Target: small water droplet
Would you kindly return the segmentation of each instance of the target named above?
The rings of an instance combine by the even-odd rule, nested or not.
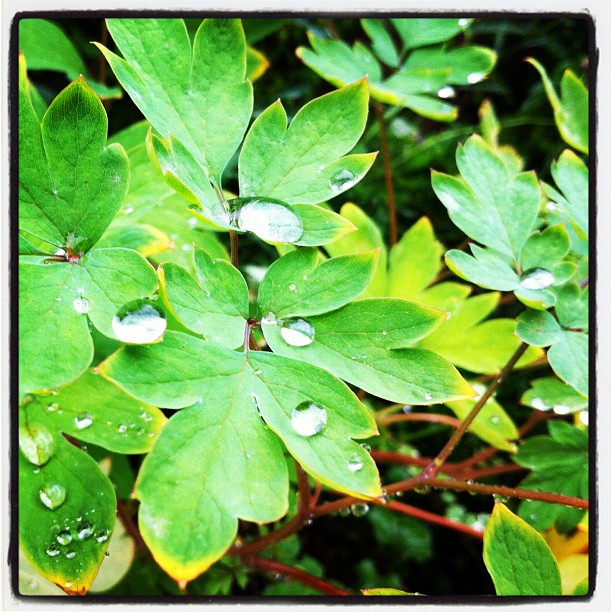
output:
[[[124,213],[125,215],[129,215],[133,213],[134,212],[134,208],[130,206],[125,208]]]
[[[363,461],[359,455],[355,454],[351,456],[348,462],[348,467],[351,472],[355,472],[360,471],[363,467]]]
[[[329,184],[334,192],[339,193],[347,190],[356,184],[358,179],[356,177],[352,172],[346,169],[342,169],[335,172],[329,180]]]
[[[52,402],[47,406],[47,410],[50,412],[57,412],[59,409],[59,404],[56,402]]]
[[[439,89],[437,93],[439,98],[446,99],[453,98],[456,94],[455,89],[451,86],[446,86]]]
[[[73,551],[71,551],[66,554],[66,558],[71,559],[75,557],[76,555],[77,554]]]
[[[93,526],[88,522],[80,522],[77,527],[77,537],[81,540],[87,539],[92,536],[93,532]]]
[[[110,533],[108,529],[102,529],[95,533],[95,538],[98,543],[102,543],[106,541],[108,538]]]
[[[297,318],[295,319],[288,319],[283,321],[281,327],[281,335],[287,344],[298,347],[310,345],[313,341],[315,336],[315,330],[311,323],[302,318]]]
[[[581,411],[579,414],[579,418],[582,424],[588,427],[589,421],[588,411]]]
[[[270,311],[267,315],[262,318],[261,323],[264,325],[275,325],[276,323],[276,319],[275,315],[271,312]]]
[[[541,269],[527,270],[521,277],[520,285],[524,288],[534,290],[543,289],[555,283],[555,278],[549,271]]]
[[[51,433],[45,428],[39,425],[29,428],[23,423],[19,428],[19,445],[20,449],[24,455],[32,464],[40,466],[46,464],[54,453],[54,439]]]
[[[75,311],[79,314],[85,314],[89,312],[90,308],[90,304],[88,299],[84,297],[76,297],[73,302],[73,307]]]
[[[117,431],[120,433],[124,433],[126,432],[128,428],[127,425],[122,423],[123,424],[119,424]]]
[[[467,18],[462,18],[458,20],[458,24],[461,28],[465,28],[468,25],[469,21]]]
[[[93,419],[91,414],[87,412],[83,412],[76,416],[74,420],[76,427],[80,430],[85,429],[91,426],[93,422]]]
[[[153,342],[159,339],[165,331],[167,323],[163,311],[151,301],[141,299],[129,303],[122,307],[115,316],[112,321],[112,327],[116,337],[121,341],[133,344],[145,344]]]
[[[432,400],[433,396],[430,392],[426,392],[424,396],[425,400],[428,401]]]
[[[571,408],[565,405],[558,404],[560,405],[556,405],[553,407],[553,411],[557,414],[562,415],[566,415],[571,413]]]
[[[388,334],[388,332],[384,330],[383,329],[382,334],[383,336],[387,336]]]
[[[536,409],[544,411],[548,410],[550,408],[546,404],[542,399],[543,398],[536,397],[531,400],[531,406]]]
[[[56,539],[59,544],[63,546],[65,546],[71,543],[72,541],[72,536],[69,530],[70,529],[63,529],[57,534]]]
[[[492,424],[496,424],[500,423],[500,419],[501,420],[499,416],[494,416],[492,417],[491,417],[490,421]]]
[[[60,554],[60,550],[57,546],[56,544],[52,543],[46,550],[46,554],[51,557],[54,557]]]
[[[323,407],[314,402],[306,401],[301,403],[292,411],[291,420],[291,424],[294,430],[301,436],[308,437],[318,434],[324,429],[327,423],[327,412]]]
[[[368,504],[362,503],[355,503],[351,505],[351,512],[353,516],[358,517],[363,517],[369,512],[369,508]]]
[[[258,369],[254,371],[255,375],[259,376],[260,375],[264,372],[262,371],[264,370]]]
[[[192,216],[187,221],[187,222],[190,227],[194,227],[197,223],[197,219],[196,218]]]
[[[44,506],[52,510],[59,508],[64,502],[66,498],[66,490],[61,484],[55,483],[47,483],[40,489],[39,494],[40,499]]]
[[[554,202],[553,201],[549,201],[548,203],[547,201],[546,208],[547,210],[553,212],[559,210],[559,209],[558,205]]]
[[[338,510],[338,513],[340,517],[347,517],[351,515],[351,511],[350,507],[343,507]]]
[[[297,291],[297,286],[293,283],[292,282],[289,286],[289,290],[293,292]]]
[[[59,296],[58,295],[55,299],[55,301],[59,301],[58,302],[62,301],[62,298]]]
[[[369,444],[365,443],[361,443],[360,446],[369,453],[371,452],[371,447]]]
[[[479,72],[473,72],[475,73],[470,73],[467,78],[467,82],[471,84],[474,84],[479,82],[483,80],[484,78],[484,74]]]
[[[412,412],[413,408],[413,406],[409,405],[405,405],[402,407],[402,411],[404,414],[408,414]]]

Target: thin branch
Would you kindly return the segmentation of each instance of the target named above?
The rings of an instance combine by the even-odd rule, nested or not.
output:
[[[148,551],[148,547],[144,541],[136,524],[129,512],[125,504],[121,499],[117,498],[117,513],[118,517],[123,524],[127,532],[132,539],[138,552]]]
[[[433,461],[423,472],[423,477],[428,478],[432,478],[436,476],[440,468],[445,462],[455,449],[458,444],[479,412],[500,384],[506,378],[520,358],[528,348],[528,344],[522,342],[510,358],[505,366],[500,372],[498,377],[494,379],[476,403],[471,411],[461,424],[455,431],[447,443]]]
[[[298,510],[297,515],[303,523],[307,522],[310,518],[311,496],[311,492],[307,474],[303,469],[299,463],[295,460],[298,490]]]
[[[454,428],[458,428],[462,422],[456,418],[445,415],[432,413],[410,413],[406,414],[395,414],[376,419],[380,425],[387,425],[393,423],[405,421],[417,421],[439,423],[448,425]]]
[[[468,479],[479,479],[495,475],[504,474],[525,470],[526,468],[517,464],[511,463],[491,466],[471,470],[466,477]]]
[[[393,174],[386,127],[382,105],[378,100],[374,105],[378,122],[380,127],[380,137],[383,160],[385,182],[389,220],[389,241],[391,246],[397,243],[398,237],[397,221],[396,204],[393,183]]]
[[[230,242],[230,251],[231,263],[234,267],[238,268],[238,235],[234,230],[229,230]]]
[[[267,572],[272,572],[286,576],[304,585],[327,595],[344,596],[353,595],[353,593],[340,588],[326,581],[312,575],[300,569],[269,559],[261,557],[252,557],[243,559],[244,563],[248,565],[255,570]]]

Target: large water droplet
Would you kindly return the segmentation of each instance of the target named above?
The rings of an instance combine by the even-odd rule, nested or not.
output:
[[[85,314],[89,312],[90,308],[90,304],[87,298],[81,296],[74,299],[73,303],[73,307],[75,311],[79,314]]]
[[[358,517],[363,517],[369,512],[369,508],[368,504],[362,503],[355,503],[351,505],[351,512],[353,516]]]
[[[439,98],[446,99],[453,98],[456,94],[455,89],[451,86],[445,86],[438,90],[437,94]]]
[[[470,73],[467,78],[467,82],[471,84],[474,84],[479,82],[483,80],[484,78],[484,74],[479,72],[473,72],[475,73]]]
[[[549,410],[549,406],[541,399],[543,398],[536,397],[531,400],[531,406],[536,409],[543,411]]]
[[[74,420],[76,427],[80,430],[85,429],[91,426],[93,422],[93,419],[91,414],[87,412],[83,412],[76,416]]]
[[[313,341],[315,336],[315,330],[311,323],[304,319],[297,318],[284,320],[281,327],[281,335],[287,344],[298,347],[310,345]]]
[[[44,506],[52,510],[59,508],[64,502],[66,498],[66,490],[61,484],[55,483],[50,483],[44,485],[39,492],[40,499]]]
[[[351,472],[355,472],[360,471],[363,467],[363,461],[359,455],[355,454],[351,456],[348,462],[348,467]]]
[[[56,539],[59,544],[63,546],[65,546],[71,543],[72,541],[72,536],[69,530],[70,529],[63,529],[57,534]]]
[[[560,405],[556,405],[553,407],[553,411],[557,414],[562,415],[566,415],[571,413],[571,408],[565,405],[558,404]]]
[[[319,433],[325,428],[327,421],[327,412],[323,407],[313,402],[305,401],[298,405],[293,411],[291,417],[291,423],[294,430],[300,435],[305,437],[309,437]]]
[[[541,269],[534,269],[525,272],[521,277],[520,285],[524,288],[534,290],[546,288],[555,282],[555,278],[549,271]]]
[[[333,191],[339,193],[347,190],[356,184],[358,180],[356,176],[350,171],[346,169],[342,169],[335,172],[329,180],[329,184]]]
[[[240,207],[235,209],[232,219],[238,229],[254,233],[266,242],[277,243],[293,243],[299,240],[303,232],[303,225],[301,220],[288,206],[281,202],[269,199],[261,199],[257,198],[246,202]]]
[[[88,522],[80,522],[77,527],[77,537],[81,540],[87,539],[92,536],[93,532],[93,526]]]
[[[30,428],[23,424],[19,428],[19,446],[22,452],[31,463],[35,465],[43,465],[52,457],[54,450],[54,440],[52,434],[45,428],[39,425]]]
[[[46,550],[46,554],[51,557],[54,557],[60,554],[60,550],[57,546],[56,544],[52,543]]]
[[[112,320],[112,327],[116,337],[121,341],[133,344],[144,344],[153,342],[159,339],[165,331],[167,323],[163,311],[157,306],[151,302],[146,300],[140,299],[127,304],[120,309]]]

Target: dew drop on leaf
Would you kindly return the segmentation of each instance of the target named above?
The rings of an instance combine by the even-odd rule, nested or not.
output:
[[[365,443],[361,443],[360,446],[366,450],[366,452],[370,453],[371,451],[371,447],[369,444]]]
[[[329,184],[333,191],[337,193],[345,191],[353,186],[357,183],[357,179],[353,173],[346,169],[342,169],[335,172],[329,180]]]
[[[327,423],[327,412],[322,406],[310,401],[306,401],[299,404],[293,411],[291,417],[291,424],[294,430],[300,435],[305,437],[309,437],[319,433],[324,429]]]
[[[534,269],[525,272],[521,277],[520,285],[524,288],[534,290],[543,289],[551,285],[555,282],[554,276],[548,271],[541,269]]]
[[[553,407],[553,411],[557,414],[562,415],[566,415],[571,413],[571,408],[565,405],[556,405]]]
[[[425,400],[428,401],[432,400],[433,396],[430,392],[426,392],[424,396]]]
[[[484,76],[484,74],[479,72],[473,72],[475,73],[470,73],[467,78],[467,82],[471,84],[474,84],[479,82],[483,80]]]
[[[52,402],[47,406],[47,410],[50,412],[57,412],[59,409],[59,404],[56,402]]]
[[[455,97],[456,92],[454,88],[450,86],[446,86],[437,91],[438,98],[447,99]]]
[[[275,315],[271,312],[270,312],[260,320],[263,325],[275,325],[276,323],[276,319]]]
[[[106,541],[108,538],[110,533],[108,529],[103,529],[99,531],[95,534],[95,538],[98,543],[102,543]]]
[[[292,282],[289,286],[289,290],[293,292],[297,291],[297,286],[293,283]]]
[[[543,398],[536,397],[538,398],[533,398],[530,403],[533,408],[544,411],[548,410],[549,408],[546,404],[542,399]]]
[[[499,424],[500,420],[500,417],[498,416],[492,416],[490,420],[491,424]]]
[[[84,297],[76,297],[73,302],[73,307],[75,311],[79,314],[85,314],[89,312],[90,308],[90,304],[88,299]]]
[[[304,319],[297,318],[284,320],[281,326],[281,335],[287,344],[298,347],[310,345],[313,341],[315,336],[315,330],[311,323]]]
[[[76,555],[77,554],[73,551],[71,551],[66,554],[66,558],[71,559],[75,557]]]
[[[80,430],[85,429],[91,426],[93,422],[93,419],[91,414],[87,412],[83,412],[76,416],[74,420],[76,427]]]
[[[60,554],[60,550],[57,546],[56,544],[52,543],[46,550],[46,554],[51,557],[54,557]]]
[[[461,28],[465,28],[468,25],[469,21],[469,20],[465,18],[462,18],[458,20],[458,24]]]
[[[66,498],[66,490],[61,484],[55,483],[47,483],[40,489],[39,494],[40,499],[44,506],[52,510],[59,508],[64,502]]]
[[[134,212],[134,208],[130,206],[124,209],[124,213],[125,215],[129,215],[133,213]]]
[[[72,536],[69,530],[70,529],[63,529],[57,534],[56,539],[59,544],[63,546],[65,546],[71,543],[72,541]]]
[[[158,306],[147,300],[141,299],[130,302],[122,307],[117,313],[112,321],[112,327],[116,337],[121,341],[132,344],[145,344],[153,342],[159,339],[165,331],[167,323],[163,312]]]
[[[92,536],[93,532],[93,526],[88,522],[80,522],[77,527],[77,537],[81,540],[87,539]]]
[[[235,212],[234,217],[238,229],[252,232],[267,242],[278,243],[293,243],[299,240],[303,232],[303,225],[301,219],[291,210],[282,204],[262,199],[256,199],[247,203]]]
[[[119,433],[124,433],[126,432],[128,428],[126,424],[120,424],[117,429]]]
[[[359,455],[355,454],[348,460],[348,467],[351,472],[355,472],[360,471],[363,467],[363,461]]]
[[[369,508],[368,504],[362,503],[355,503],[351,505],[351,512],[353,516],[358,517],[363,517],[369,512]]]
[[[52,434],[44,427],[37,425],[30,429],[23,423],[19,428],[19,446],[22,452],[31,464],[38,465],[43,465],[52,457],[54,450],[54,440]]]

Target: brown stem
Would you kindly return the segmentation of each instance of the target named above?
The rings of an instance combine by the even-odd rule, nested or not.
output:
[[[389,235],[390,247],[397,243],[398,235],[396,205],[393,183],[393,177],[390,152],[382,104],[376,101],[374,105],[380,130],[381,149],[383,156],[384,173],[387,198],[389,221]]]
[[[269,559],[261,557],[250,557],[242,560],[253,569],[260,571],[272,572],[287,576],[300,583],[324,594],[341,596],[352,595],[352,593],[314,576],[297,568]]]
[[[413,457],[402,453],[398,453],[391,451],[384,451],[372,450],[371,455],[376,462],[389,463],[395,463],[403,465],[408,465],[426,468],[431,462],[431,458],[421,457]],[[455,474],[455,464],[446,464],[440,468],[440,471],[449,474]]]
[[[238,235],[234,230],[229,230],[230,242],[230,251],[231,263],[234,267],[238,268]]]
[[[310,500],[310,507],[311,509],[315,507],[318,501],[320,495],[322,491],[322,487],[321,483],[317,482],[315,486],[314,492],[312,494]]]
[[[455,431],[447,443],[429,466],[422,473],[423,477],[428,478],[432,478],[436,476],[440,468],[452,453],[481,409],[497,388],[512,370],[514,366],[527,349],[529,344],[522,342],[510,358],[505,366],[500,372],[498,377],[494,379],[476,403],[468,415],[461,423]]]
[[[517,464],[509,463],[508,464],[498,465],[474,469],[469,472],[466,477],[468,479],[479,479],[496,475],[516,472],[527,469]]]
[[[311,492],[307,474],[303,469],[299,463],[295,460],[298,490],[298,510],[297,515],[303,523],[307,522],[310,518],[311,496]]]
[[[143,539],[135,522],[129,512],[125,504],[121,499],[117,498],[117,513],[118,517],[123,524],[126,530],[134,542],[137,552],[148,551],[146,544]]]
[[[396,414],[377,419],[380,425],[387,425],[393,423],[405,421],[417,421],[439,423],[447,425],[456,428],[460,426],[461,421],[455,418],[446,415],[425,413],[411,413],[407,414]]]

